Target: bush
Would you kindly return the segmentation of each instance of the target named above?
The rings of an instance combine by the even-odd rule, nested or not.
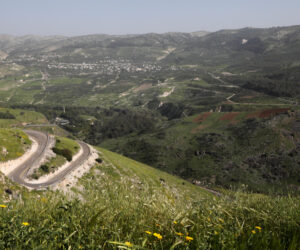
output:
[[[102,159],[100,158],[98,158],[97,157],[96,162],[101,163],[102,163]]]
[[[49,166],[45,164],[44,164],[40,166],[40,169],[46,173],[49,173]]]
[[[64,157],[69,161],[72,161],[72,152],[68,149],[60,149],[55,147],[51,150],[53,150],[53,152]]]
[[[15,119],[15,116],[8,112],[4,113],[5,112],[0,112],[0,119]]]

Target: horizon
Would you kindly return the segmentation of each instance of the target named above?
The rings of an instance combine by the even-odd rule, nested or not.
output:
[[[0,33],[0,36],[4,36],[23,37],[29,36],[48,37],[66,37],[70,38],[73,37],[101,35],[114,36],[128,36],[153,34],[157,34],[162,35],[160,34],[177,33],[186,33],[188,34],[200,32],[214,33],[222,31],[238,30],[249,29],[262,29],[283,28],[300,26],[300,24],[295,24],[293,25],[276,26],[264,27],[244,27],[233,29],[234,28],[221,29],[213,31],[201,30],[189,31],[191,32],[177,31],[157,32],[138,33],[118,34],[98,33],[94,33],[79,35],[63,35],[57,34],[47,35],[43,35],[31,33],[19,35],[10,34],[8,33]]]
[[[67,0],[63,1],[53,0],[46,0],[42,2],[37,0],[19,1],[21,0],[12,0],[8,2],[2,3],[0,19],[0,34],[7,34],[17,36],[22,36],[30,34],[44,36],[81,36],[93,34],[122,35],[135,35],[153,33],[161,34],[171,32],[189,33],[200,31],[215,32],[220,30],[235,29],[241,29],[245,27],[265,28],[272,27],[292,26],[300,24],[300,17],[297,12],[300,8],[300,3],[295,0],[291,0],[283,3],[279,0],[273,0],[271,4],[256,0],[246,0],[242,2],[237,0],[230,0],[225,3],[219,0],[215,0],[210,2],[203,2],[195,0],[190,0],[186,3],[179,0],[166,0],[162,2],[157,0],[141,4],[139,0],[118,0],[104,1],[88,0],[84,2]]]

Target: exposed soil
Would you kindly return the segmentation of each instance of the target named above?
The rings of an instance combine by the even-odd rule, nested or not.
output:
[[[235,119],[240,113],[241,112],[231,112],[229,113],[228,113],[221,117],[220,118],[221,121],[228,121],[233,124],[236,122]]]
[[[194,120],[195,123],[200,123],[204,121],[209,117],[211,113],[210,112],[207,112],[203,113],[196,117]]]
[[[269,118],[276,115],[281,114],[287,113],[290,109],[291,108],[280,108],[276,109],[271,109],[260,111],[253,112],[247,115],[246,118],[246,119],[253,118]]]

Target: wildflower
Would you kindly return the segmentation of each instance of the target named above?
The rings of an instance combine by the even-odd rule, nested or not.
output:
[[[40,202],[47,203],[47,199],[44,197],[42,197],[41,200],[42,201]]]
[[[260,231],[262,230],[262,228],[258,226],[254,227]]]
[[[214,234],[216,235],[220,234],[216,231],[214,231]]]
[[[133,244],[129,242],[125,242],[125,245],[128,247],[132,247],[133,245]]]
[[[222,223],[224,223],[224,220],[220,218],[218,220]]]
[[[207,220],[209,222],[212,220],[208,217]]]
[[[173,222],[175,225],[179,223],[176,221]]]
[[[250,231],[253,233],[251,234],[256,234],[256,231],[254,230]]]
[[[160,240],[163,238],[162,235],[161,235],[157,233],[153,233],[153,237],[154,236]]]
[[[0,207],[2,208],[6,208],[8,206],[4,205],[1,204]]]
[[[27,226],[30,224],[27,222],[23,222],[22,225]]]
[[[156,226],[159,227],[160,225],[156,223]]]
[[[146,231],[144,232],[150,235],[153,233],[149,231]]]
[[[176,232],[176,235],[181,236],[185,235],[184,234],[180,232]]]
[[[192,241],[194,239],[192,237],[188,236],[187,236],[184,238],[188,241]]]

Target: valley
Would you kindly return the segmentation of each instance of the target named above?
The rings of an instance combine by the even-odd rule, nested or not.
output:
[[[0,248],[7,249],[207,249],[299,249],[300,137],[300,58],[300,25],[262,29],[250,28],[206,32],[121,35],[47,36],[18,36],[0,35],[0,171],[0,207],[1,213]]]

